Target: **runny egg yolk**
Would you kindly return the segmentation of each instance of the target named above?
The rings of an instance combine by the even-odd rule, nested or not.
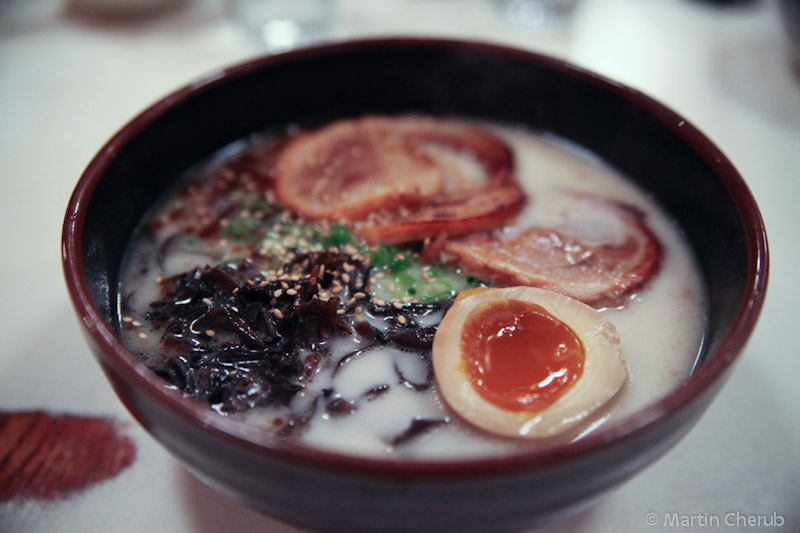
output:
[[[549,290],[524,286],[499,288],[480,288],[461,291],[440,322],[433,342],[432,362],[441,397],[462,419],[480,429],[503,436],[531,439],[543,439],[577,430],[590,419],[591,415],[618,393],[627,378],[627,370],[617,329],[603,314],[577,300]]]
[[[460,340],[462,367],[475,390],[488,402],[508,411],[537,413],[549,407],[575,385],[582,375],[586,356],[586,349],[574,330],[539,305],[521,300],[495,299],[477,306],[466,318]]]

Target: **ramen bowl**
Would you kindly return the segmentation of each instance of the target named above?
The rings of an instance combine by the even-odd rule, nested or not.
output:
[[[720,150],[685,119],[642,93],[563,62],[537,54],[483,43],[422,39],[348,41],[257,59],[216,72],[162,99],[123,127],[95,156],[78,183],[68,207],[63,230],[63,264],[70,295],[89,344],[117,395],[143,427],[198,478],[225,495],[287,523],[315,530],[370,531],[447,530],[520,530],[577,511],[643,469],[673,447],[697,422],[723,384],[753,330],[765,296],[768,262],[766,236],[759,210],[741,176]],[[274,434],[220,414],[174,391],[132,355],[120,340],[118,309],[120,266],[125,247],[148,208],[188,168],[232,142],[259,131],[296,122],[320,123],[347,116],[420,113],[505,123],[556,134],[594,152],[652,197],[681,229],[695,256],[708,298],[705,331],[697,365],[683,385],[632,414],[605,425],[576,442],[488,457],[421,459],[370,457],[324,450],[276,438]]]

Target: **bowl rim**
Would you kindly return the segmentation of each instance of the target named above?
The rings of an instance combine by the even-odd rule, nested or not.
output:
[[[251,452],[306,466],[361,475],[391,476],[397,479],[436,479],[466,476],[491,476],[523,469],[550,468],[591,454],[600,453],[624,441],[636,438],[682,412],[721,382],[743,349],[755,326],[765,298],[769,266],[767,238],[762,216],[748,187],[734,166],[713,142],[687,120],[656,100],[635,89],[568,62],[538,53],[487,42],[436,38],[391,37],[352,40],[325,44],[252,59],[211,72],[168,94],[135,116],[109,139],[89,163],[78,182],[69,201],[62,230],[62,264],[70,297],[101,364],[109,365],[128,383],[197,428]],[[412,47],[456,50],[516,58],[570,75],[583,82],[601,86],[647,112],[684,141],[715,171],[734,203],[744,224],[748,263],[746,295],[729,330],[721,340],[714,356],[710,358],[678,388],[655,402],[629,415],[601,427],[577,442],[504,455],[448,459],[437,458],[421,459],[364,456],[320,449],[300,443],[285,443],[267,431],[223,416],[165,386],[163,381],[138,360],[125,348],[92,300],[84,271],[81,236],[87,208],[97,185],[120,150],[156,119],[197,94],[212,90],[231,79],[284,63],[302,62],[306,59],[367,49],[394,49]]]

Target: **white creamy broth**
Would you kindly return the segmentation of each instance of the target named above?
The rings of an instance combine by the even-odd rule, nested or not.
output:
[[[630,305],[621,310],[607,308],[604,312],[619,331],[629,371],[629,377],[621,399],[616,404],[612,415],[617,418],[633,412],[669,393],[686,379],[695,364],[704,332],[705,316],[705,294],[695,261],[675,224],[634,185],[590,153],[562,139],[550,136],[538,137],[514,130],[502,129],[503,137],[514,146],[521,181],[530,195],[554,187],[564,187],[603,195],[620,200],[642,209],[647,215],[646,222],[660,240],[664,249],[661,269],[641,293],[636,295]],[[525,212],[518,217],[523,220],[532,214]],[[536,210],[533,203],[528,211]]]
[[[544,442],[493,436],[462,421],[441,399],[435,385],[423,387],[431,368],[425,355],[389,343],[374,347],[357,334],[334,337],[323,342],[327,355],[313,368],[287,406],[256,407],[223,415],[239,417],[254,425],[278,432],[292,416],[304,418],[286,437],[323,449],[374,456],[431,457],[453,457],[503,454],[521,448],[532,448],[580,438],[599,427],[638,410],[678,387],[689,376],[702,340],[705,312],[704,290],[692,257],[677,228],[641,191],[593,155],[561,139],[510,128],[483,125],[508,143],[514,154],[517,176],[530,200],[516,219],[518,224],[537,219],[537,197],[554,188],[594,193],[630,204],[646,213],[646,223],[664,246],[660,272],[621,309],[602,310],[619,331],[629,374],[621,392],[580,428]],[[193,248],[189,241],[160,254],[165,241],[179,232],[184,222],[174,220],[151,231],[142,230],[126,254],[121,285],[120,315],[124,342],[147,363],[159,353],[162,332],[148,320],[151,302],[159,300],[163,280],[205,265],[213,265],[240,257],[242,250],[222,239],[209,246]],[[376,298],[386,299],[386,305],[409,303],[396,297],[395,279],[377,276],[371,286]],[[448,287],[459,287],[466,275],[461,271],[433,265],[436,278],[451,282]],[[364,306],[357,317],[380,328],[390,320]],[[417,317],[420,326],[437,324],[442,311],[433,310]],[[149,215],[155,221],[175,204],[172,199]],[[256,269],[271,275],[267,260],[258,259]],[[258,250],[266,257],[274,249],[261,243]],[[416,275],[429,268],[422,263],[410,269]],[[307,362],[312,350],[303,349],[299,359]],[[417,423],[418,434],[405,433]],[[341,251],[357,252],[347,245]],[[285,227],[275,233],[285,236]],[[219,403],[211,406],[222,412]],[[512,224],[506,231],[516,231]],[[361,249],[356,254],[369,255]]]

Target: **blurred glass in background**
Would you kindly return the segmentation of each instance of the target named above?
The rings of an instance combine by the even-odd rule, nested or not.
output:
[[[332,0],[227,0],[227,7],[230,17],[238,23],[255,39],[261,42],[269,53],[277,53],[320,41],[327,36],[333,11]]]
[[[502,19],[510,23],[533,27],[558,26],[566,24],[579,0],[489,0],[492,4]]]

